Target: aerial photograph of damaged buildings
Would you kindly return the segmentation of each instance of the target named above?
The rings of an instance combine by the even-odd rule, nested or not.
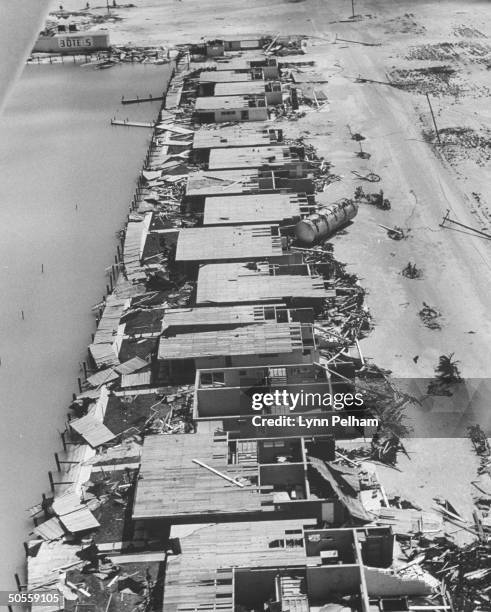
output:
[[[491,0],[0,0],[0,197],[2,233],[0,244],[0,458],[0,609],[83,612],[491,612]]]

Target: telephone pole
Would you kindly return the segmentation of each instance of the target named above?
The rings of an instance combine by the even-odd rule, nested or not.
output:
[[[440,136],[439,133],[435,117],[431,103],[428,93],[426,93],[426,96],[430,110],[435,130],[437,139],[439,144],[441,144]]]
[[[354,1],[355,0],[351,0],[352,10],[352,17],[354,20],[355,16]]]

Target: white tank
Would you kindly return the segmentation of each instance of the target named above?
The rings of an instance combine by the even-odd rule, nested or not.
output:
[[[356,216],[358,209],[358,205],[354,202],[350,200],[344,200],[326,207],[320,208],[317,212],[298,222],[295,228],[295,233],[298,239],[304,244],[311,245],[328,236],[347,223]]]

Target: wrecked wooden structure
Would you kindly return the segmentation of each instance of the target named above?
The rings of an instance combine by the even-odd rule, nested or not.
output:
[[[284,131],[268,122],[268,106],[267,93],[282,96],[282,67],[274,53],[300,50],[300,38],[270,36],[240,40],[214,40],[187,50],[214,61],[213,70],[191,69],[186,54],[180,57],[161,110],[110,277],[107,297],[94,307],[99,325],[89,349],[89,362],[62,435],[63,450],[55,454],[56,469],[49,473],[50,491],[29,511],[35,523],[26,546],[29,590],[52,588],[65,595],[69,609],[108,612],[123,610],[224,610],[319,610],[332,604],[361,612],[420,609],[449,609],[447,598],[428,571],[409,559],[402,567],[394,565],[394,535],[422,539],[441,531],[444,522],[417,510],[392,507],[368,464],[339,452],[335,440],[368,437],[375,431],[352,425],[327,428],[322,419],[354,414],[345,401],[319,406],[316,397],[343,395],[357,390],[357,374],[368,371],[357,342],[370,328],[370,316],[364,305],[364,290],[328,248],[303,249],[285,228],[315,211],[314,194],[329,182],[329,166],[302,142],[286,141]],[[304,394],[294,406],[290,396],[277,406],[253,405],[255,394],[275,393]],[[309,427],[288,420],[293,414],[319,420]]]

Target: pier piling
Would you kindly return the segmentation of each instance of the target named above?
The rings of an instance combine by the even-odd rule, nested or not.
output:
[[[27,585],[23,585],[20,580],[18,573],[15,573],[14,575],[14,579],[15,579],[18,591],[20,592],[27,587],[25,586]]]
[[[44,513],[45,518],[49,518],[48,505],[49,507],[48,501],[46,497],[45,493],[42,493],[42,501],[41,505]]]
[[[54,484],[53,475],[51,471],[48,471],[48,476],[50,484],[51,491],[54,493]]]

